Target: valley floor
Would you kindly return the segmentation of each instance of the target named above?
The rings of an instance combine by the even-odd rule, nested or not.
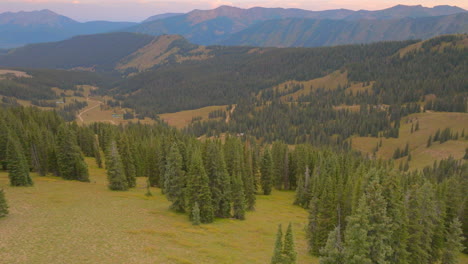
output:
[[[35,187],[9,187],[7,172],[0,172],[0,186],[4,187],[11,213],[0,221],[0,263],[7,263],[166,263],[269,263],[274,247],[277,225],[281,223],[284,227],[292,221],[298,255],[298,263],[319,263],[316,259],[307,254],[307,246],[304,229],[307,223],[307,210],[291,205],[295,193],[275,191],[272,196],[257,196],[257,211],[246,214],[247,220],[243,221],[228,219],[218,220],[211,224],[196,227],[191,225],[186,215],[174,213],[168,209],[169,203],[157,188],[152,188],[153,197],[146,197],[145,179],[140,178],[137,187],[127,192],[112,192],[107,189],[105,170],[96,168],[92,159],[88,159],[91,183],[68,181],[55,177],[41,177],[34,175]]]

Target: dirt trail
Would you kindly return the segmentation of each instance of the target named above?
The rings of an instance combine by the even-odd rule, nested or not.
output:
[[[91,99],[88,97],[87,96],[86,100],[88,103],[91,102],[96,102],[96,104],[89,107],[78,113],[77,117],[82,123],[84,123],[84,121],[82,117],[83,114],[96,108],[103,104],[103,102],[96,100]],[[100,120],[98,121],[105,122],[109,122],[113,124],[116,124],[115,121],[111,120]]]
[[[233,105],[229,113],[226,117],[226,121],[224,122],[229,123],[231,116],[233,113],[236,107],[236,105]]]

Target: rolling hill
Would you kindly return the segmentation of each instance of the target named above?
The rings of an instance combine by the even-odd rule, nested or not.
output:
[[[135,25],[137,23],[125,22],[118,22],[96,21],[81,23],[64,16],[55,13],[49,10],[40,10],[42,11],[22,12],[13,13],[9,12],[0,14],[0,48],[13,48],[33,43],[48,42],[63,40],[78,35],[92,34],[116,31]]]

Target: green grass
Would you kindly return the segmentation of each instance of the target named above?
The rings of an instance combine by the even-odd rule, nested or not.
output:
[[[434,136],[438,128],[442,130],[448,127],[451,128],[453,133],[457,132],[461,135],[462,130],[465,129],[465,136],[468,135],[468,113],[429,112],[423,113],[413,114],[403,119],[401,123],[399,139],[394,138],[382,139],[383,144],[377,153],[377,157],[387,159],[391,158],[396,148],[404,149],[406,143],[409,143],[410,150],[412,157],[410,164],[410,168],[415,169],[420,169],[433,164],[434,160],[446,159],[450,156],[460,160],[465,154],[465,150],[468,146],[468,141],[460,138],[457,140],[451,140],[441,144],[437,142],[433,143],[431,147],[426,147],[427,141],[430,135]],[[365,153],[370,153],[380,139],[369,137],[353,137],[353,148],[361,151]],[[406,120],[412,120],[415,127],[417,120],[419,120],[420,130],[411,133],[411,123]],[[396,165],[398,166],[399,162],[406,161],[406,157],[397,160]]]
[[[10,207],[10,215],[0,220],[0,262],[5,263],[263,263],[268,263],[272,255],[277,226],[280,222],[284,226],[292,221],[298,255],[298,263],[318,263],[316,259],[307,254],[307,247],[304,230],[307,223],[307,211],[291,204],[295,193],[275,191],[272,196],[257,196],[257,207],[255,212],[249,212],[245,221],[229,219],[216,220],[213,224],[192,226],[185,215],[168,211],[169,203],[156,187],[151,190],[154,196],[150,197],[143,196],[146,191],[144,179],[139,178],[137,187],[127,192],[112,192],[107,189],[105,171],[97,168],[89,158],[91,183],[66,181],[56,177],[41,177],[34,175],[35,187],[11,187],[7,185],[7,173],[0,171],[0,186],[4,187]]]
[[[193,118],[200,117],[204,120],[208,120],[209,113],[216,110],[225,110],[228,105],[224,105],[220,106],[210,106],[192,110],[188,110],[172,113],[159,114],[159,117],[166,122],[171,126],[178,128],[183,128],[190,124]]]

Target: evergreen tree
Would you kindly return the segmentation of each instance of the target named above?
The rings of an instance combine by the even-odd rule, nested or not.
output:
[[[165,180],[164,185],[165,195],[167,196],[168,200],[172,202],[171,208],[178,212],[185,212],[186,203],[185,194],[186,184],[185,173],[182,169],[182,157],[179,151],[178,145],[174,142],[171,147],[168,154],[164,178]]]
[[[228,173],[226,168],[226,164],[224,158],[224,154],[222,150],[219,142],[209,141],[206,144],[205,166],[207,174],[210,180],[210,185],[214,210],[217,217],[225,218],[230,217],[231,211],[231,181]]]
[[[252,151],[249,145],[247,143],[244,147],[244,157],[245,171],[243,174],[244,177],[242,179],[244,186],[245,199],[246,209],[250,211],[254,210],[255,208],[256,199],[255,194],[255,185],[253,167]]]
[[[468,160],[468,146],[465,150],[465,154],[463,158],[463,159]]]
[[[454,218],[452,222],[450,223],[446,232],[446,236],[445,247],[442,257],[441,264],[456,264],[457,262],[458,255],[463,251],[464,247],[462,242],[464,240],[462,228],[461,227],[462,225],[458,218]]]
[[[8,215],[9,211],[8,210],[8,205],[5,197],[4,190],[2,189],[0,189],[0,218],[4,217],[4,216]]]
[[[112,141],[108,149],[108,152],[106,160],[106,165],[108,181],[109,182],[108,186],[110,190],[120,191],[124,191],[128,190],[128,183],[124,171],[120,155],[117,148],[115,141]]]
[[[134,154],[130,149],[130,144],[128,138],[124,135],[119,138],[118,147],[119,153],[121,157],[126,179],[127,180],[127,184],[129,188],[132,188],[136,186],[136,165],[135,167],[136,162],[134,158]]]
[[[94,151],[94,155],[98,168],[102,168],[103,167],[101,154],[98,140],[96,139],[95,138],[93,147]]]
[[[232,188],[233,210],[233,217],[240,220],[244,220],[245,218],[245,204],[244,185],[242,181],[242,179],[240,175],[240,172],[234,172],[235,174],[233,175],[232,184]]]
[[[265,148],[262,160],[261,169],[261,183],[264,195],[270,195],[271,193],[273,182],[273,176],[272,157],[269,148]]]
[[[271,264],[283,264],[283,254],[282,256],[283,250],[283,245],[282,241],[283,239],[282,228],[281,223],[278,227],[278,228],[275,245],[273,255],[271,260]]]
[[[194,206],[193,206],[191,214],[192,224],[195,225],[200,225],[200,209],[198,203],[199,202],[195,202]]]
[[[208,223],[212,222],[214,218],[214,214],[212,198],[209,185],[209,180],[203,167],[201,154],[199,148],[195,147],[189,167],[188,173],[188,177],[187,187],[188,191],[187,200],[189,208],[188,212],[192,212],[194,206],[196,202],[199,204],[200,210],[200,219],[201,223]]]
[[[370,251],[371,243],[368,238],[369,222],[368,218],[369,210],[366,199],[365,194],[364,194],[359,201],[358,209],[356,209],[356,213],[348,218],[348,222],[345,233],[345,251],[344,249],[345,259],[347,260],[346,264],[371,264],[372,260],[370,258]]]
[[[8,169],[10,182],[11,186],[32,186],[33,182],[29,174],[29,166],[26,159],[22,146],[19,141],[17,137],[13,135],[10,135],[8,140],[7,151]]]
[[[337,226],[334,230],[330,232],[325,246],[320,251],[321,256],[320,259],[320,264],[346,264],[346,261],[343,250],[344,252],[341,235],[340,226]]]
[[[62,124],[58,129],[57,140],[57,160],[59,172],[61,176],[65,179],[70,180],[76,180],[80,181],[89,182],[88,169],[79,148],[77,144],[76,137],[72,130],[68,128],[66,124]]]
[[[292,227],[291,223],[289,223],[285,237],[283,249],[283,252],[284,264],[295,264],[296,262],[297,254],[295,250],[294,240],[293,236]]]
[[[426,147],[429,148],[432,144],[432,135],[430,135],[427,142]]]

